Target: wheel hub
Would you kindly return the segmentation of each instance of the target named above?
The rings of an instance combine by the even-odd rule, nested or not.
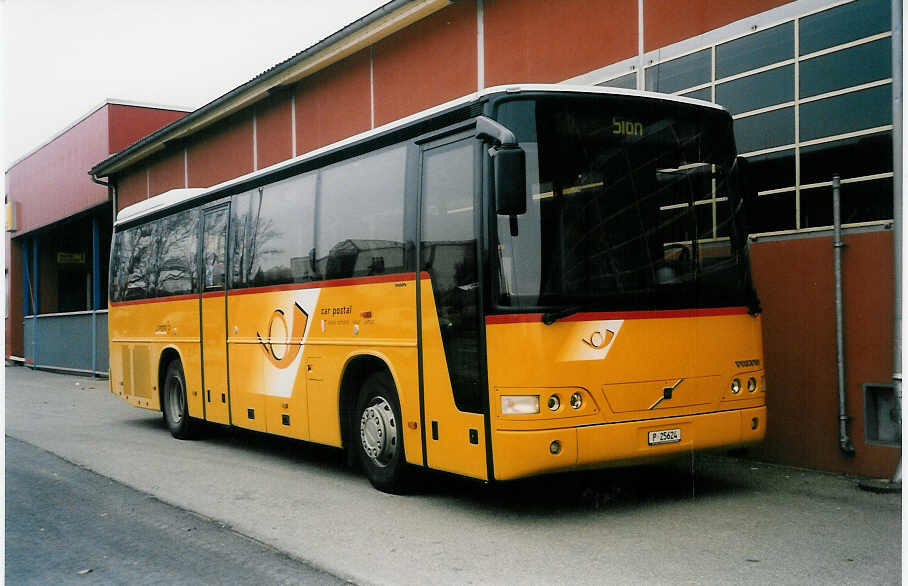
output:
[[[369,405],[363,411],[360,423],[360,433],[363,450],[368,457],[376,464],[380,466],[385,466],[392,460],[397,450],[397,431],[394,413],[389,403],[383,397],[375,397]]]
[[[182,389],[179,381],[171,379],[167,384],[166,403],[169,417],[173,423],[179,424],[183,418],[182,399],[181,393]]]

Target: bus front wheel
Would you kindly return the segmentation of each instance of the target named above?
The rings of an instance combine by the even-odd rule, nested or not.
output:
[[[395,494],[403,492],[406,487],[406,460],[404,454],[403,437],[399,402],[393,381],[388,373],[374,373],[365,380],[357,403],[354,440],[360,461],[367,476],[373,486],[381,491]]]
[[[189,439],[193,437],[192,421],[188,413],[185,378],[180,360],[174,360],[168,365],[165,376],[162,397],[164,418],[171,433],[176,439]]]

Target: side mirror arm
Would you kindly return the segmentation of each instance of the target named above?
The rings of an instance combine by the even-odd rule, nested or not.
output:
[[[490,142],[494,145],[493,148],[512,148],[517,146],[517,140],[513,132],[506,127],[495,121],[485,116],[478,116],[476,119],[476,126],[475,137],[485,142]]]

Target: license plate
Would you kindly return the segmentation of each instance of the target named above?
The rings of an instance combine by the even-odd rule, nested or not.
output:
[[[656,445],[670,443],[676,443],[681,441],[681,429],[669,429],[667,430],[652,431],[648,432],[648,441],[649,445]]]

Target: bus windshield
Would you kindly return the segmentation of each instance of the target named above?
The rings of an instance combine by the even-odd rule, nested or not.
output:
[[[734,144],[729,116],[722,111],[680,103],[615,96],[563,98],[516,99],[498,104],[496,119],[514,132],[526,154],[527,213],[516,217],[498,216],[497,249],[498,305],[505,309],[556,311],[598,311],[666,309],[756,305],[748,272],[741,200],[737,187]]]

